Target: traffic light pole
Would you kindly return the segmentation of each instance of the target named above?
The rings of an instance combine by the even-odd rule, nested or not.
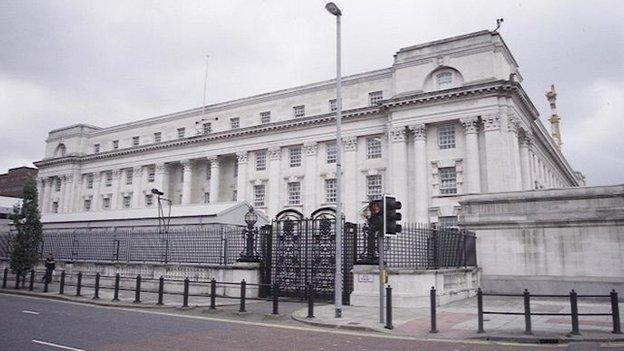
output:
[[[385,315],[384,310],[385,296],[384,257],[384,239],[386,231],[386,222],[385,218],[386,210],[386,195],[382,195],[383,216],[384,216],[382,228],[378,235],[378,241],[379,263],[379,322],[383,325],[385,322]]]

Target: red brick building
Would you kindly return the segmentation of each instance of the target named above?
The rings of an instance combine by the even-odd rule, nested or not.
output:
[[[8,169],[8,173],[0,174],[0,196],[14,197],[23,198],[23,187],[28,179],[35,179],[38,173],[38,169],[29,167],[17,167],[17,168]]]

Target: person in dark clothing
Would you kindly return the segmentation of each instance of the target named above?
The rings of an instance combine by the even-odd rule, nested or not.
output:
[[[46,272],[42,280],[45,282],[50,283],[54,269],[55,269],[55,262],[54,257],[52,253],[49,253],[48,257],[46,258],[45,263]]]

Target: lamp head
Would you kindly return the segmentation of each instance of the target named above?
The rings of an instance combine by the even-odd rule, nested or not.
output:
[[[244,219],[247,224],[251,226],[253,226],[257,221],[258,220],[258,216],[254,210],[253,207],[250,207],[248,212],[245,214]]]
[[[152,188],[151,191],[152,194],[161,196],[165,194],[164,193],[155,188]]]
[[[330,12],[332,15],[336,16],[340,16],[342,15],[341,11],[335,3],[331,2],[328,2],[325,7],[329,13]]]

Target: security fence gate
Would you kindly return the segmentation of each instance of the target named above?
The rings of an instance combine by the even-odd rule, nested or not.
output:
[[[301,213],[293,210],[281,211],[271,225],[263,227],[261,231],[262,277],[263,283],[271,284],[279,289],[280,295],[304,298],[309,287],[316,298],[334,299],[335,283],[336,218],[335,213],[332,209],[321,209],[314,212],[309,218],[305,218]],[[351,272],[355,258],[355,239],[353,230],[354,224],[342,222],[343,228],[343,303],[348,304],[350,294],[353,289],[353,277]]]

